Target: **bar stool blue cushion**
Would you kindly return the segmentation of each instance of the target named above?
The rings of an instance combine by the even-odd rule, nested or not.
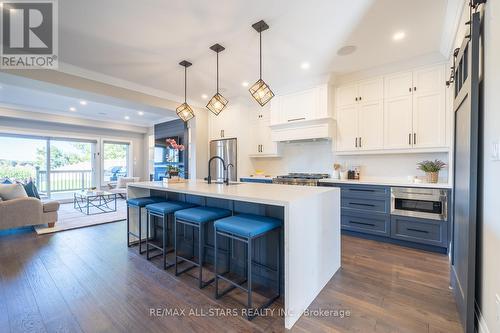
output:
[[[181,210],[189,208],[196,206],[195,204],[185,202],[177,201],[164,201],[166,202],[162,202],[154,203],[146,205],[146,209],[151,212],[154,212],[158,214],[162,214],[164,215],[173,213],[179,210]]]
[[[250,214],[240,214],[237,215],[217,220],[214,225],[217,230],[248,238],[255,237],[281,226],[282,221],[278,219],[269,217]]]
[[[174,214],[176,218],[183,220],[200,224],[230,216],[232,215],[231,210],[219,208],[211,207],[194,207],[196,208],[191,208],[178,211]]]
[[[138,198],[128,199],[126,203],[130,206],[145,207],[146,205],[159,202],[166,201],[166,198],[162,197],[140,197]]]

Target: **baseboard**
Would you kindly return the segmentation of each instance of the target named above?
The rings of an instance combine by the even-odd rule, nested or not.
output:
[[[477,322],[477,332],[480,333],[490,333],[490,332],[485,321],[478,304],[475,301],[475,315]]]

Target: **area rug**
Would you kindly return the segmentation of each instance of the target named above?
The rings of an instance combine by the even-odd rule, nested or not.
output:
[[[115,212],[106,213],[91,215],[87,215],[74,208],[72,203],[61,204],[59,211],[59,216],[58,221],[53,228],[50,228],[45,225],[39,225],[34,227],[37,234],[45,234],[68,230],[85,227],[102,224],[126,220],[126,201],[122,199],[117,199],[117,211]]]

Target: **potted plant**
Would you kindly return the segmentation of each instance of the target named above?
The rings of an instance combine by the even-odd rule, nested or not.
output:
[[[171,179],[179,176],[179,168],[175,166],[168,166],[168,174]]]
[[[426,173],[427,181],[427,182],[432,183],[437,183],[439,178],[439,171],[445,167],[446,167],[446,163],[440,160],[435,160],[433,161],[427,160],[418,163],[418,169]]]

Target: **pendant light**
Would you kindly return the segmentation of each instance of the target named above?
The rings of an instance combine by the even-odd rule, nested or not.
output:
[[[262,31],[269,29],[269,26],[262,20],[252,25],[252,27],[259,33],[260,51],[260,76],[259,80],[250,87],[249,91],[255,100],[262,106],[263,106],[268,102],[274,97],[274,93],[272,92],[270,88],[262,79]]]
[[[184,87],[185,99],[183,104],[176,108],[176,112],[179,118],[186,122],[193,118],[195,116],[193,111],[191,107],[187,104],[187,68],[193,64],[185,60],[179,63],[179,64],[184,67]]]
[[[206,106],[211,112],[217,115],[225,108],[228,103],[228,100],[222,96],[219,92],[219,53],[226,49],[219,44],[215,44],[209,48],[217,53],[216,78],[216,82],[217,80],[216,87],[216,93],[210,100]]]

